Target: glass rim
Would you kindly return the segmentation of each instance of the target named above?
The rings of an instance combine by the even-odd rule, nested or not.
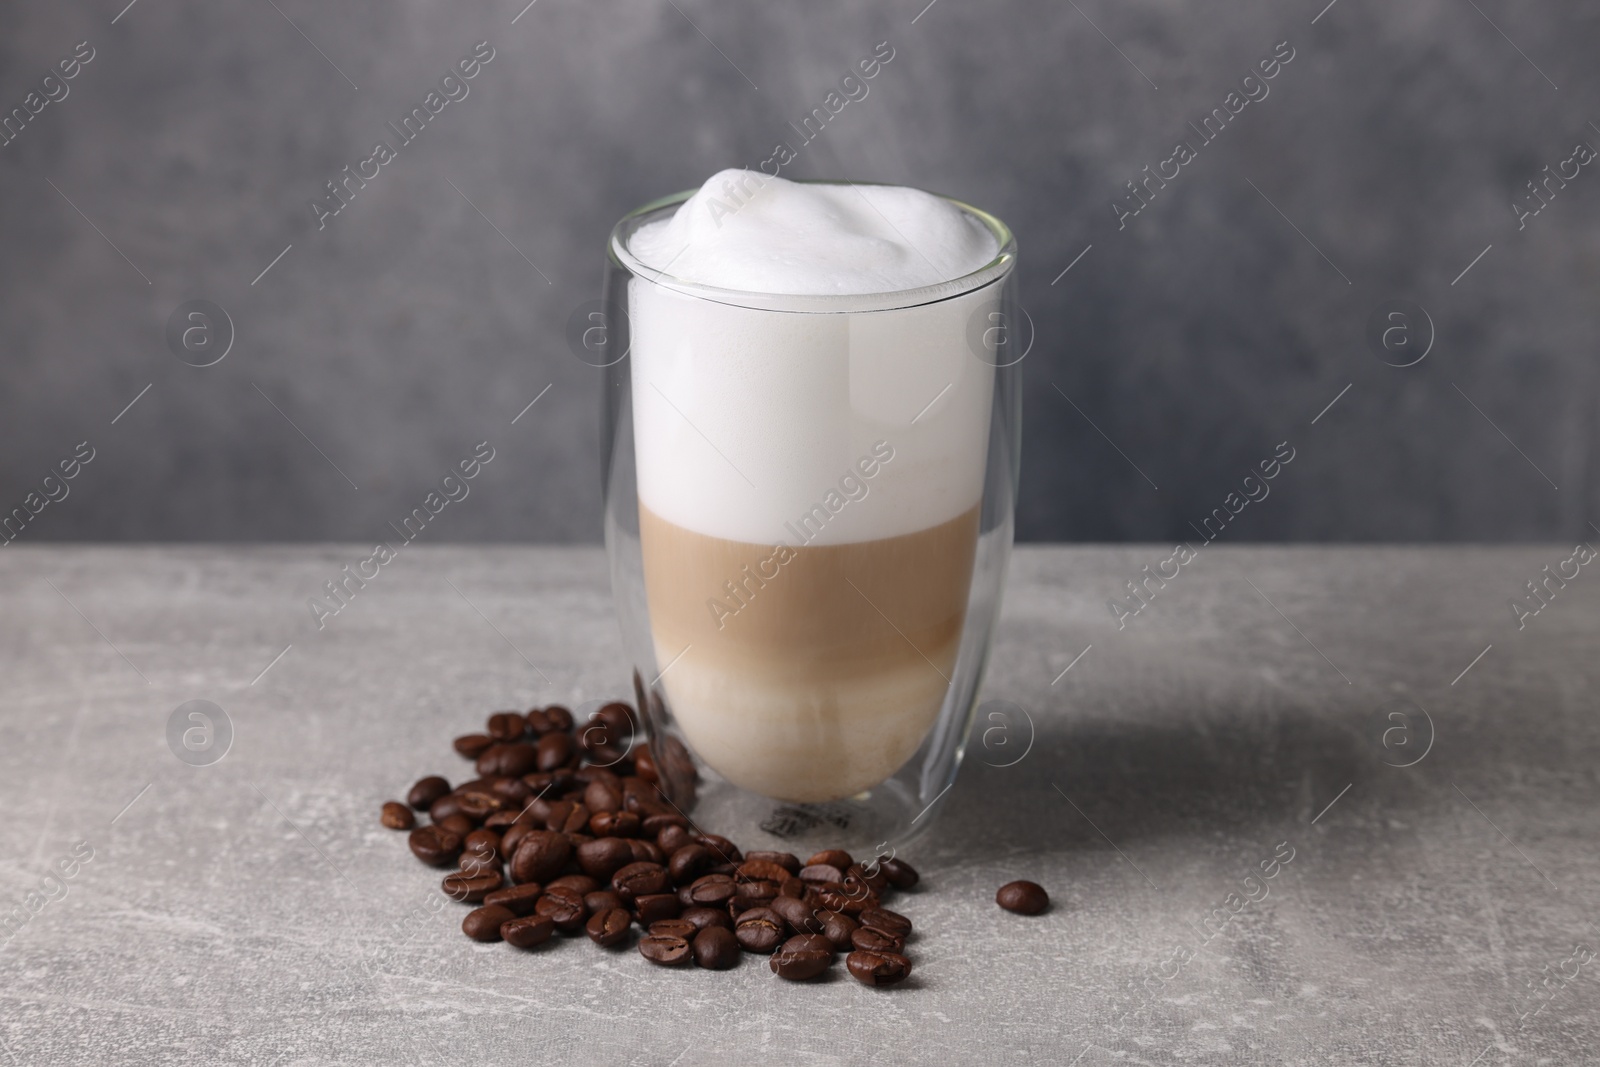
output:
[[[979,221],[998,242],[995,257],[971,272],[933,284],[906,289],[862,294],[783,294],[724,288],[686,280],[648,266],[628,249],[627,240],[647,221],[671,208],[676,208],[699,191],[696,187],[653,200],[627,213],[615,224],[608,239],[607,256],[614,266],[670,290],[718,303],[751,309],[795,313],[849,313],[902,309],[936,303],[977,291],[1005,277],[1016,265],[1016,241],[1011,229],[997,216],[953,197],[931,193]],[[804,184],[897,187],[885,182],[855,182],[831,179],[794,179]]]

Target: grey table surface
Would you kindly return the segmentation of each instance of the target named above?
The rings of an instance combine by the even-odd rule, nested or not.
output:
[[[1597,803],[1600,582],[1586,568],[1521,625],[1507,602],[1571,548],[1208,547],[1120,630],[1104,602],[1170,548],[1026,547],[1015,555],[985,699],[1012,703],[1011,736],[978,736],[935,830],[909,853],[925,883],[902,907],[919,925],[909,986],[874,992],[842,976],[810,987],[781,983],[749,960],[732,973],[666,971],[580,941],[530,955],[461,938],[457,905],[436,909],[437,880],[375,816],[422,771],[461,772],[446,742],[492,709],[620,694],[626,674],[598,549],[410,547],[319,632],[304,601],[366,551],[359,547],[8,547],[0,553],[0,774],[8,814],[0,830],[0,978],[0,1062],[26,1064],[722,1063],[741,1056],[795,1063],[1573,1063],[1600,1059]],[[233,724],[228,754],[208,767],[182,764],[167,747],[168,716],[190,699],[214,700]],[[997,885],[1030,876],[1052,890],[1053,910],[1028,920],[993,906]]]

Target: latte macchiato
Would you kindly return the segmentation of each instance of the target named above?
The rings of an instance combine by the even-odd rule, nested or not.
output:
[[[918,750],[947,699],[963,631],[979,528],[995,370],[969,348],[969,324],[997,302],[997,287],[895,303],[890,294],[949,283],[990,263],[998,249],[990,231],[952,202],[908,188],[797,183],[731,170],[713,177],[671,217],[635,232],[626,250],[647,271],[629,292],[631,374],[641,543],[651,633],[668,703],[689,742],[706,763],[736,785],[782,800],[813,802],[852,796],[886,779]],[[805,297],[836,298],[821,312]]]

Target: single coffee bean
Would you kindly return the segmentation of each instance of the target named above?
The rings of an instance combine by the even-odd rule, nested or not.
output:
[[[502,842],[501,835],[490,829],[476,829],[467,834],[465,841],[466,850],[487,854],[499,859],[501,855],[501,848]]]
[[[572,847],[564,835],[548,830],[531,830],[524,836],[511,860],[511,871],[513,882],[535,882],[546,883],[560,875],[572,853]]]
[[[416,820],[411,810],[405,804],[395,801],[389,801],[382,804],[381,817],[381,824],[388,828],[398,830],[409,830],[415,827]]]
[[[568,933],[574,933],[583,928],[589,916],[581,893],[566,887],[547,887],[545,894],[540,897],[535,906],[535,914],[550,919],[558,930]]]
[[[1002,909],[1025,915],[1036,915],[1045,911],[1049,905],[1048,895],[1042,887],[1030,881],[1020,880],[1006,884],[999,889],[996,895],[996,902]]]
[[[910,919],[898,913],[883,908],[869,908],[860,914],[858,921],[861,926],[875,928],[896,937],[905,938],[912,932],[913,925]]]
[[[519,713],[506,711],[492,714],[488,717],[486,731],[493,740],[503,742],[520,740],[527,729],[527,720]]]
[[[844,874],[840,869],[834,866],[825,864],[813,864],[801,869],[798,876],[803,882],[810,884],[839,884],[843,882]]]
[[[779,895],[779,887],[776,882],[766,881],[737,881],[735,897],[761,904],[768,904]]]
[[[584,872],[599,880],[608,881],[619,869],[635,861],[628,841],[615,837],[602,837],[584,844],[577,849],[577,859]]]
[[[529,824],[523,823],[515,823],[504,830],[502,835],[501,850],[502,857],[514,855],[517,848],[526,834],[535,828]]]
[[[668,888],[668,879],[666,870],[658,864],[647,862],[635,862],[618,870],[612,877],[612,888],[622,896],[625,901],[632,900],[644,895],[659,894]]]
[[[537,737],[552,732],[552,727],[548,717],[540,707],[529,710],[524,717],[527,731]]]
[[[633,851],[636,861],[650,862],[665,866],[667,858],[660,848],[652,842],[642,839],[634,838],[629,840],[630,847]]]
[[[699,932],[699,928],[693,924],[680,918],[671,918],[653,921],[647,924],[648,933],[656,935],[664,935],[679,936],[691,942]]]
[[[506,807],[507,803],[504,798],[490,791],[481,789],[470,791],[458,790],[455,796],[459,813],[470,819],[476,824],[482,823],[489,815]]]
[[[584,802],[592,812],[619,812],[623,806],[623,795],[620,780],[597,779],[590,782],[584,793]]]
[[[501,937],[508,943],[517,948],[529,949],[548,942],[554,933],[555,925],[549,918],[533,915],[529,915],[511,919],[503,923],[500,928]]]
[[[514,815],[520,812],[535,795],[535,791],[519,778],[511,777],[498,779],[492,783],[491,791],[506,801],[505,807],[513,810]]]
[[[863,984],[878,987],[890,986],[899,983],[911,973],[912,965],[908,958],[896,952],[867,951],[858,949],[847,956],[846,963],[849,972]]]
[[[768,907],[785,920],[797,935],[813,935],[820,934],[824,927],[817,915],[817,909],[807,902],[790,897],[779,897],[772,900]]]
[[[786,941],[770,959],[771,970],[780,977],[789,980],[800,981],[814,978],[826,971],[835,959],[834,947],[821,935],[798,935]]]
[[[690,843],[684,845],[672,853],[667,865],[670,878],[674,885],[683,885],[692,882],[703,874],[710,865],[712,856],[706,847],[697,843]]]
[[[603,947],[613,947],[626,939],[631,922],[631,917],[627,911],[621,908],[611,908],[603,911],[597,911],[589,919],[585,929],[587,936],[597,944]]]
[[[846,914],[829,911],[819,915],[823,927],[822,933],[837,950],[848,951],[853,947],[852,938],[859,928],[856,922]]]
[[[476,903],[483,901],[487,894],[503,886],[503,878],[499,871],[490,869],[475,873],[462,871],[449,874],[444,877],[441,887],[446,895],[459,902]]]
[[[468,759],[476,760],[481,754],[494,744],[493,739],[484,734],[471,734],[458,737],[454,740],[453,745],[458,754]]]
[[[882,953],[882,952],[901,953],[904,947],[904,939],[872,927],[858,927],[851,935],[850,946],[858,950]]]
[[[502,835],[508,827],[516,824],[520,811],[508,807],[491,813],[482,824],[484,828],[493,830]]]
[[[481,942],[501,941],[501,926],[517,917],[507,908],[497,905],[487,905],[478,908],[469,913],[462,922],[462,930],[468,937]]]
[[[538,883],[528,883],[520,885],[509,886],[494,890],[483,897],[483,904],[503,906],[519,917],[533,915],[538,898],[543,894],[543,889]]]
[[[637,837],[641,831],[641,821],[638,815],[630,812],[617,811],[615,812],[598,812],[591,817],[589,824],[590,832],[598,836]]]
[[[584,899],[586,908],[593,914],[613,908],[621,908],[626,910],[626,904],[615,891],[607,889],[594,891],[585,895]]]
[[[411,831],[408,841],[409,847],[419,860],[432,866],[441,867],[454,863],[462,851],[463,837],[437,826],[424,826]]]
[[[712,926],[719,926],[732,931],[733,927],[733,922],[727,912],[715,908],[697,907],[684,908],[679,917],[684,921],[690,922],[699,930]]]
[[[793,876],[787,876],[779,885],[779,895],[801,899],[805,899],[810,890],[808,884]]]
[[[573,729],[574,721],[572,713],[565,707],[558,704],[549,706],[544,709],[544,714],[550,725],[551,731],[569,732]]]
[[[690,831],[683,825],[674,823],[663,826],[656,834],[655,840],[657,845],[669,856],[673,854],[680,848],[687,844],[694,843]],[[653,816],[646,820],[646,827],[652,821],[658,817]]]
[[[845,878],[843,883],[848,891],[854,883],[863,885],[872,892],[880,894],[889,888],[889,879],[876,864],[870,870],[858,863],[850,866],[845,873]]]
[[[476,828],[473,821],[458,812],[453,812],[440,818],[434,818],[434,824],[440,829],[459,836],[463,841],[463,848],[466,836]]]
[[[576,751],[571,735],[564,732],[546,734],[537,742],[536,764],[539,771],[554,771],[572,764]],[[535,769],[531,766],[527,770]]]
[[[659,776],[654,759],[650,752],[648,745],[641,745],[634,750],[633,755],[636,776],[646,781],[655,782],[659,781]]]
[[[750,881],[769,881],[776,885],[791,874],[785,868],[771,861],[747,858],[737,868],[737,875],[740,879]]]
[[[534,745],[523,742],[494,743],[477,758],[476,769],[480,775],[520,776],[535,770],[554,769],[540,764],[539,750]]]
[[[702,906],[724,906],[736,893],[736,882],[731,876],[724,874],[708,874],[697,879],[688,886],[688,902],[693,905]]]
[[[687,962],[691,955],[690,943],[683,938],[669,935],[655,935],[647,934],[639,941],[639,952],[648,960],[661,966],[679,966]]]
[[[594,878],[585,874],[566,874],[552,880],[546,885],[547,890],[557,888],[571,889],[581,896],[600,889],[600,883]]]
[[[730,840],[720,835],[710,834],[699,834],[694,839],[709,849],[718,863],[738,864],[743,858],[742,853]]]
[[[854,862],[849,853],[838,849],[831,849],[816,853],[807,860],[805,866],[824,865],[835,867],[842,871],[848,869]]]
[[[426,811],[435,801],[451,792],[449,782],[441,776],[429,776],[418,780],[407,794],[407,802],[417,811]]]
[[[465,818],[462,812],[460,797],[453,793],[440,798],[431,805],[429,809],[430,817],[434,824],[439,824],[451,816],[460,816]]]
[[[741,949],[734,934],[728,929],[716,925],[701,930],[693,936],[691,944],[696,963],[705,969],[728,969],[737,965],[741,956]]]
[[[788,933],[786,921],[771,909],[756,907],[743,912],[736,921],[734,931],[737,941],[745,950],[760,953],[773,953],[785,939]]]
[[[879,861],[879,866],[891,886],[898,890],[909,890],[915,887],[920,880],[920,876],[916,870],[904,861],[894,858],[886,858]]]
[[[633,906],[641,925],[648,925],[654,922],[677,917],[681,912],[683,906],[675,894],[669,893],[648,894],[636,897],[633,901]]]
[[[791,875],[797,875],[801,869],[801,865],[798,859],[794,854],[786,852],[757,850],[746,853],[744,858],[748,861],[757,861],[775,863]]]

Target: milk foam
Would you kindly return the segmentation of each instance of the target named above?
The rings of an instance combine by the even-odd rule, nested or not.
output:
[[[982,493],[994,370],[970,348],[971,324],[999,306],[1000,282],[921,306],[882,310],[877,295],[947,282],[979,270],[997,256],[997,240],[980,220],[944,199],[909,188],[795,183],[742,171],[723,171],[709,179],[671,218],[642,226],[626,245],[632,258],[665,276],[652,281],[645,271],[630,281],[629,312],[638,487],[641,501],[659,516],[694,532],[754,544],[843,544],[915,532],[949,520],[974,507]],[[745,306],[693,290],[694,285],[765,294],[845,297],[842,307],[820,312]],[[848,507],[834,507],[852,491],[840,484],[881,441],[894,453]],[[821,506],[831,516],[820,532],[798,536],[798,520]],[[871,297],[853,311],[849,296]]]

